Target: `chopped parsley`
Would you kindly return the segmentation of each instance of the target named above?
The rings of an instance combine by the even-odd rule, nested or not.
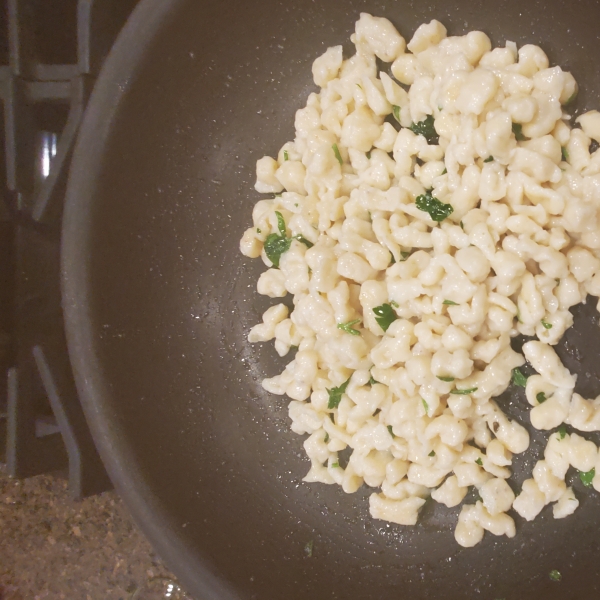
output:
[[[561,152],[562,160],[566,162],[569,160],[569,155],[568,151],[565,147],[561,147]]]
[[[397,122],[400,123],[400,107],[396,105],[393,105],[392,109],[392,113]]]
[[[446,377],[438,376],[436,377],[442,381],[447,382],[452,382],[456,379],[453,377]]]
[[[287,150],[285,150],[283,154],[284,154],[284,161],[288,161],[289,159],[289,154]]]
[[[348,380],[339,386],[327,390],[329,396],[328,409],[334,409],[338,407],[351,379],[351,376]]]
[[[304,550],[307,557],[310,558],[313,556],[313,550],[314,542],[315,541],[311,540],[305,546]]]
[[[451,300],[447,299],[446,298],[443,302],[444,305],[451,306],[458,306],[458,303],[455,302]]]
[[[314,244],[305,238],[305,237],[300,234],[299,234],[293,237],[293,239],[295,239],[299,241],[304,244],[308,249],[312,248]]]
[[[541,323],[545,329],[550,330],[548,329],[552,329],[553,325],[552,324],[547,322],[544,320],[542,320]]]
[[[483,462],[481,457],[478,457],[475,462],[477,465],[482,466],[483,466]]]
[[[559,428],[557,432],[558,435],[560,440],[564,439],[567,433],[566,428],[566,427],[563,423]]]
[[[353,326],[361,322],[361,319],[356,319],[346,323],[337,324],[337,328],[349,334],[357,336],[361,336],[361,333],[355,329],[353,329]]]
[[[327,432],[326,432],[324,440],[324,443],[329,443],[330,439],[329,433]]]
[[[416,198],[416,205],[418,209],[429,214],[432,220],[436,222],[441,222],[451,215],[454,211],[453,207],[449,204],[445,204],[433,196],[432,196],[431,191],[427,191],[425,194],[421,195]]]
[[[390,305],[395,308],[399,308],[399,304],[396,302],[392,300],[391,302],[390,300]]]
[[[528,377],[527,377],[521,372],[519,368],[514,368],[512,371],[512,382],[516,385],[522,387],[526,387]]]
[[[570,104],[576,99],[578,93],[577,89],[569,98],[564,104],[564,106],[566,106]]]
[[[517,141],[525,141],[529,139],[522,133],[522,124],[514,123],[512,125],[512,131]]]
[[[371,157],[371,151],[368,151],[366,154],[367,159],[369,159],[370,161]]]
[[[462,220],[461,220],[459,224],[462,230],[464,231],[464,224]]]
[[[552,570],[551,572],[550,570],[549,576],[551,580],[557,582],[561,581],[562,577],[561,573],[557,570]]]
[[[339,468],[339,462],[335,462],[331,464],[331,468]]]
[[[378,381],[374,379],[372,375],[371,374],[369,381],[369,383],[371,386],[379,383]]]
[[[333,144],[332,148],[336,158],[341,166],[342,164],[343,166],[343,160],[338,147],[337,144]]]
[[[592,468],[590,471],[586,472],[581,472],[580,470],[579,475],[580,479],[584,486],[589,487],[593,486],[592,485],[593,480],[595,476],[595,468]]]
[[[393,429],[392,425],[388,425],[387,428],[389,432],[393,439],[394,438],[396,437],[394,433],[393,434]]]
[[[442,175],[447,174],[447,168],[444,168],[444,169],[441,174]]]
[[[401,255],[403,260],[401,261],[405,261],[410,257],[411,253],[412,252],[406,251],[401,251]]]
[[[435,457],[436,455],[435,451],[433,450],[427,455],[430,457]]]
[[[434,119],[433,115],[428,115],[425,119],[419,122],[414,123],[408,128],[416,134],[424,136],[429,144],[437,144],[439,140],[439,137],[435,129],[434,124]]]
[[[275,233],[270,234],[266,239],[264,245],[264,249],[267,256],[272,263],[274,267],[278,268],[279,266],[281,255],[289,250],[293,239],[297,240],[304,244],[309,248],[314,245],[300,234],[292,238],[287,237],[286,225],[283,216],[279,211],[275,211],[278,224],[279,234]]]
[[[375,319],[383,331],[387,331],[391,324],[398,318],[393,308],[390,304],[383,304],[383,305],[376,307],[372,309],[375,315]]]
[[[421,399],[425,410],[425,412],[427,415],[429,411],[429,407],[428,404],[425,399]]]
[[[288,251],[291,245],[291,238],[289,238],[272,233],[266,239],[264,245],[264,249],[267,256],[272,263],[274,267],[278,268],[279,266],[281,255]]]
[[[490,156],[483,161],[485,163],[493,162],[494,161],[494,157],[492,156]]]
[[[536,394],[536,399],[539,404],[541,404],[547,400],[546,394],[544,392],[540,392]]]
[[[467,395],[476,392],[478,388],[474,387],[475,388],[470,388],[462,390],[456,389],[450,391],[450,394],[457,395]]]
[[[256,230],[258,234],[261,234],[262,232],[260,228],[256,228],[258,229]]]

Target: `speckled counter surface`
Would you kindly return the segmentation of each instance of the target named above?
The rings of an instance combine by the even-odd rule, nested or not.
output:
[[[177,586],[168,570],[153,552],[149,544],[133,523],[127,509],[114,491],[80,501],[71,499],[65,480],[44,475],[24,481],[11,480],[0,466],[0,600],[153,600],[167,597],[171,600],[190,599]]]

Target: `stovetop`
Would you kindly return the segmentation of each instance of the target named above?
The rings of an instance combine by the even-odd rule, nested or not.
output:
[[[119,31],[138,0],[5,0],[5,9],[0,17],[0,99],[3,109],[0,127],[3,136],[0,142],[0,370],[0,462],[5,462],[10,475],[21,479],[49,472],[62,472],[68,476],[70,491],[76,497],[83,497],[109,489],[110,483],[93,443],[78,398],[67,352],[60,295],[60,251],[61,219],[69,166],[79,126],[96,77]]]

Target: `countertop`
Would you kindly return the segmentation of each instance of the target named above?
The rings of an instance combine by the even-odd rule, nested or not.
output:
[[[150,545],[135,525],[123,503],[115,492],[109,492],[79,501],[71,499],[65,480],[51,476],[41,476],[22,481],[10,479],[0,465],[0,600],[157,600],[162,597],[171,600],[192,600],[178,585],[169,571],[153,551]]]

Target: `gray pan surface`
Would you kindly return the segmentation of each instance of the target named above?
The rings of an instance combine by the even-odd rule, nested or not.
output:
[[[259,195],[253,191],[255,161],[293,138],[294,114],[314,89],[310,64],[326,47],[341,43],[350,51],[349,36],[361,10],[390,18],[407,39],[420,23],[437,17],[454,35],[480,28],[501,44],[506,40],[540,44],[553,62],[573,71],[582,88],[574,110],[600,107],[600,3],[592,0],[535,2],[521,0],[469,1],[374,1],[272,0],[254,1],[142,0],[121,35],[96,86],[75,153],[64,223],[63,269],[64,301],[71,356],[86,414],[111,477],[151,541],[198,600],[261,599],[507,599],[586,600],[600,597],[600,495],[572,478],[582,507],[569,519],[554,520],[548,507],[533,524],[517,518],[518,535],[512,540],[488,535],[476,549],[459,549],[452,535],[459,511],[428,503],[418,526],[406,529],[368,517],[368,488],[347,496],[338,487],[301,483],[308,467],[300,437],[289,431],[286,399],[265,394],[259,381],[280,371],[284,365],[270,345],[249,346],[245,334],[272,302],[256,294],[255,285],[263,264],[241,257],[237,246]],[[600,393],[598,358],[600,345],[594,301],[576,310],[576,324],[558,350],[569,366],[580,374],[578,390],[591,397]],[[544,435],[534,434],[531,449],[516,461],[516,480],[524,480],[543,449]],[[523,391],[511,388],[500,402],[512,416],[526,415]],[[560,584],[548,578],[554,568],[563,574]],[[308,542],[313,544],[312,558],[304,551]]]

